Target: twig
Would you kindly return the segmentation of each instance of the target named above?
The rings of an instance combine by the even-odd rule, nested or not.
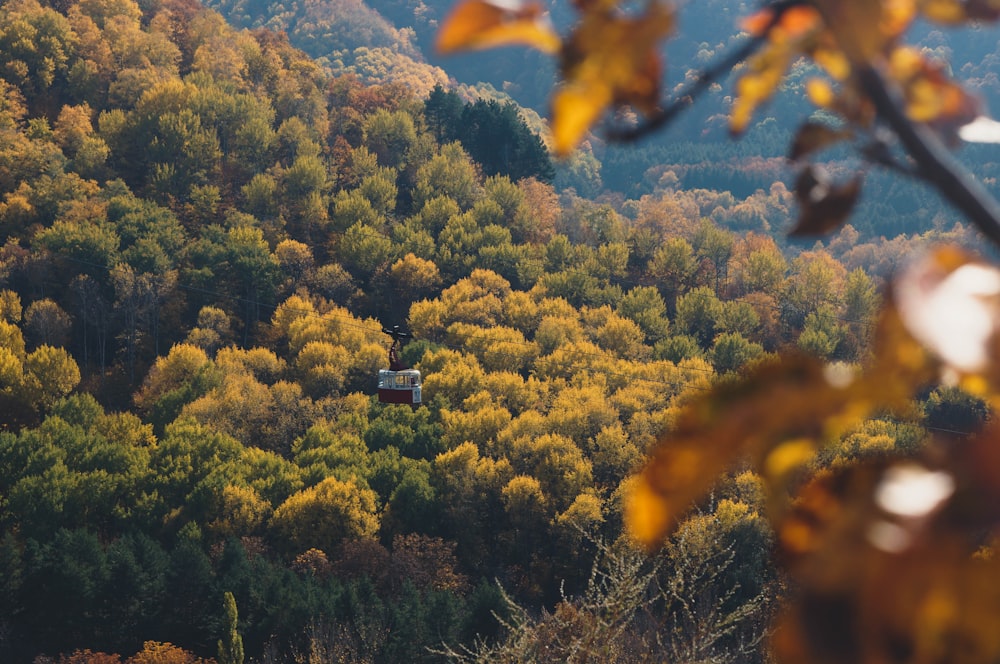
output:
[[[897,135],[903,146],[915,162],[922,176],[934,185],[941,195],[959,210],[986,236],[1000,247],[1000,204],[945,147],[936,133],[924,125],[912,122],[906,115],[898,94],[891,90],[881,73],[873,66],[859,68],[857,75],[859,83],[876,108],[878,114]]]
[[[767,6],[773,13],[767,27],[758,35],[750,38],[740,47],[709,68],[703,71],[668,105],[647,117],[645,122],[634,127],[608,128],[604,134],[609,141],[628,142],[637,140],[661,129],[683,111],[691,107],[695,99],[704,92],[714,83],[729,73],[740,63],[752,56],[766,40],[769,32],[780,20],[786,11],[795,6],[803,4],[803,0],[783,0]]]

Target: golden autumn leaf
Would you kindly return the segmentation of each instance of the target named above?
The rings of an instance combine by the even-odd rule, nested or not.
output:
[[[659,43],[674,27],[674,12],[662,3],[653,1],[642,15],[626,16],[608,11],[593,11],[585,15],[563,48],[561,55],[561,71],[564,82],[554,96],[552,107],[552,129],[556,154],[564,155],[574,149],[586,132],[610,106],[621,104],[631,105],[646,113],[652,112],[658,105],[662,68],[659,53]]]
[[[719,476],[739,459],[750,459],[768,472],[764,479],[772,486],[772,493],[780,496],[796,470],[809,461],[811,452],[868,413],[872,404],[867,387],[841,375],[835,375],[819,359],[793,354],[774,363],[762,365],[744,379],[720,384],[704,397],[691,402],[680,415],[674,429],[659,441],[645,469],[632,485],[625,515],[630,532],[644,545],[653,546],[672,530],[681,515],[712,486]]]
[[[734,134],[742,133],[747,127],[754,112],[774,94],[793,61],[802,54],[823,28],[822,17],[814,7],[807,5],[796,5],[786,9],[776,17],[773,9],[765,9],[744,20],[741,25],[743,29],[758,37],[766,35],[767,44],[750,59],[747,71],[737,80],[734,103],[730,115],[730,131]]]
[[[949,25],[957,25],[971,20],[994,21],[1000,16],[1000,3],[995,0],[921,0],[919,4],[921,13],[930,20]]]
[[[904,97],[908,116],[916,122],[928,123],[953,132],[972,121],[979,115],[979,102],[954,81],[950,79],[940,64],[931,62],[920,52],[914,48],[902,47],[893,50],[889,57],[889,74],[901,87]]]
[[[916,16],[916,0],[886,0],[879,2],[868,0],[815,0],[814,5],[823,17],[825,26],[832,34],[837,44],[851,62],[869,62],[888,50],[910,25]]]
[[[842,82],[848,78],[851,72],[850,63],[844,54],[841,50],[824,45],[820,45],[813,50],[812,55],[814,61],[828,73],[834,80]]]
[[[610,87],[605,85],[565,84],[553,93],[552,106],[552,127],[555,152],[560,155],[566,155],[576,147],[586,133],[597,121],[606,108],[611,104],[612,96]]]
[[[829,82],[824,79],[814,77],[807,80],[805,87],[807,96],[814,105],[820,108],[830,108],[834,106],[837,98],[835,93]]]
[[[546,53],[555,53],[560,49],[561,41],[551,24],[548,14],[541,4],[530,2],[523,3],[516,0],[466,0],[456,6],[445,19],[437,34],[436,49],[443,54],[461,50],[490,48],[499,46],[522,45],[534,47]]]
[[[985,523],[968,519],[977,506],[990,501],[993,494],[960,467],[951,467],[910,459],[882,459],[823,473],[800,491],[791,509],[775,524],[779,554],[796,587],[779,621],[772,644],[779,661],[815,661],[841,663],[900,661],[923,662],[994,662],[1000,654],[1000,640],[995,625],[1000,616],[1000,562],[994,557],[975,555]]]
[[[958,0],[921,0],[920,5],[921,13],[930,20],[941,23],[952,25],[962,23],[968,19],[965,7],[965,3]]]
[[[739,134],[746,130],[755,111],[774,94],[797,53],[787,43],[769,44],[748,62],[748,70],[736,81],[734,102],[730,114],[730,131],[734,134]]]

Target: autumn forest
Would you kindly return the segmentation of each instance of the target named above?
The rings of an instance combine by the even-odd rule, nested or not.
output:
[[[790,348],[848,367],[866,361],[885,282],[907,254],[938,241],[976,247],[982,240],[950,210],[876,179],[852,223],[819,240],[785,237],[796,211],[774,116],[760,121],[744,144],[655,142],[620,148],[593,137],[568,160],[551,158],[540,100],[522,65],[517,86],[461,83],[422,55],[441,8],[387,1],[383,19],[361,2],[336,5],[352,22],[328,25],[313,4],[179,0],[9,0],[0,11],[0,662],[80,663],[700,661],[747,664],[767,662],[765,635],[787,585],[769,561],[773,540],[760,479],[750,468],[732,468],[656,554],[643,552],[623,530],[623,497],[647,453],[691,399]],[[916,450],[931,431],[969,432],[988,418],[986,404],[954,387],[920,393],[907,412],[871,416],[812,462],[827,469],[890,451]],[[392,324],[412,332],[400,359],[424,375],[421,407],[378,403],[374,377],[385,366]],[[896,198],[923,211],[906,229]],[[543,67],[533,85],[551,84]]]

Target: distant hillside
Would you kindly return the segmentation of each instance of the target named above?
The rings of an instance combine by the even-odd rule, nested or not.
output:
[[[265,0],[208,0],[203,4],[220,12],[232,25],[242,28],[264,28],[287,33],[291,43],[334,71],[340,73],[354,73],[364,81],[372,83],[402,83],[418,96],[426,96],[435,85],[448,85],[448,76],[443,69],[426,63],[414,29],[405,23],[395,25],[361,0],[293,0],[289,2],[269,2]]]
[[[488,96],[507,96],[545,116],[556,73],[552,59],[528,48],[510,48],[443,58],[433,53],[434,32],[456,0],[301,0],[205,0],[238,27],[264,26],[287,32],[292,43],[335,71],[352,72],[368,83],[401,83],[422,98],[437,84],[473,85]],[[603,192],[635,197],[655,192],[666,172],[683,187],[725,190],[744,198],[780,179],[790,188],[794,177],[780,162],[791,141],[791,129],[812,112],[802,88],[813,72],[804,67],[795,71],[776,100],[762,109],[756,122],[737,142],[729,136],[727,115],[733,80],[722,80],[664,131],[636,145],[605,145],[597,135],[582,155],[557,166],[557,184],[592,197]],[[678,32],[667,45],[665,94],[677,93],[684,81],[727,54],[740,39],[739,20],[753,12],[757,3],[740,0],[708,0],[682,3]],[[891,174],[877,173],[869,179],[854,222],[864,236],[922,232],[953,216],[932,194]],[[918,41],[950,61],[960,77],[983,97],[986,108],[1000,108],[1000,49],[995,33],[983,29],[955,42],[946,29],[921,25]],[[978,176],[991,187],[997,181],[1000,170],[992,150],[977,148],[964,153]],[[568,2],[549,3],[556,26],[567,26],[574,18]],[[857,162],[845,161],[835,167],[841,170],[858,168]]]

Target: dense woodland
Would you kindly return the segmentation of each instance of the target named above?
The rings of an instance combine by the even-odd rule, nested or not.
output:
[[[543,144],[514,106],[494,98],[468,99],[443,87],[364,82],[356,73],[326,69],[269,28],[238,30],[192,0],[13,0],[0,7],[0,571],[0,660],[13,662],[242,661],[268,662],[566,661],[570,653],[599,644],[602,662],[675,658],[763,662],[761,637],[783,587],[769,564],[771,533],[759,514],[763,493],[753,472],[734,472],[692,513],[661,553],[647,558],[622,535],[622,492],[647,451],[687,400],[783,348],[796,347],[838,363],[863,361],[884,280],[904,254],[935,239],[974,244],[974,235],[942,214],[921,234],[877,237],[848,226],[827,241],[793,247],[770,233],[789,224],[794,199],[768,159],[758,159],[763,185],[735,193],[667,168],[637,197],[561,185]],[[920,446],[929,428],[968,432],[986,417],[985,405],[954,389],[940,388],[915,401],[908,417],[870,419],[819,460],[823,465]],[[424,374],[424,406],[387,406],[374,397],[374,375],[387,364],[384,324],[414,332],[401,357]],[[592,153],[571,168],[599,168]]]
[[[257,2],[245,0],[208,0],[205,4],[221,12],[231,24],[246,28],[266,27],[287,32],[291,44],[338,71],[354,73],[367,83],[401,82],[420,97],[452,78],[465,99],[513,100],[522,106],[533,129],[545,130],[537,114],[548,115],[549,94],[557,78],[554,63],[535,49],[511,48],[483,53],[471,52],[444,58],[433,48],[434,35],[454,0],[384,0],[366,4],[352,0]],[[565,163],[556,163],[557,185],[592,199],[603,191],[631,198],[656,193],[666,178],[688,189],[709,189],[730,192],[742,199],[777,182],[792,179],[784,158],[800,119],[831,120],[829,113],[817,112],[807,98],[805,82],[818,73],[818,66],[802,61],[784,78],[780,92],[737,142],[728,131],[728,111],[732,106],[738,67],[701,95],[691,111],[677,116],[665,130],[637,144],[607,143],[599,132]],[[665,94],[674,95],[703,70],[731,52],[745,37],[740,22],[754,11],[756,3],[739,0],[704,0],[680,4],[677,30],[666,43]],[[948,222],[951,213],[930,189],[894,174],[875,171],[868,176],[854,225],[865,239],[926,232]],[[944,63],[989,110],[1000,108],[1000,59],[994,33],[987,28],[958,32],[948,27],[922,24],[915,28],[914,40],[921,50]],[[1000,165],[992,146],[964,147],[962,157],[996,195]],[[564,29],[574,22],[572,3],[544,2],[556,26]],[[859,160],[841,151],[834,170],[845,174],[865,168]]]

